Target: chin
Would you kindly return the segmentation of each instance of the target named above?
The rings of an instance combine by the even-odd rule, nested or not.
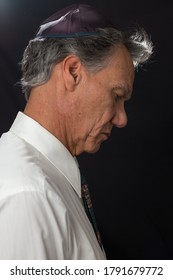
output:
[[[99,151],[101,144],[102,143],[97,143],[97,144],[89,146],[90,147],[86,147],[85,152],[88,153],[95,153]]]

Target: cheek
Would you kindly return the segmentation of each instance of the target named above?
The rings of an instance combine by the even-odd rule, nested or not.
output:
[[[104,106],[102,107],[104,108],[101,108],[99,116],[100,117],[99,121],[104,124],[105,123],[110,122],[110,121],[113,117],[115,113],[115,106],[114,102],[110,102],[108,103]]]
[[[111,125],[111,119],[113,118],[113,114],[112,111],[106,111],[108,112],[103,111],[105,112],[100,112],[95,118],[94,120],[94,117],[90,123],[90,131],[91,131],[93,135],[97,135],[101,132],[106,128],[110,129]]]
[[[108,92],[99,86],[95,87],[91,87],[87,89],[87,95],[85,91],[85,97],[78,108],[78,123],[81,130],[81,126],[87,130],[89,131],[94,130],[96,130],[110,121],[113,117],[115,109],[115,102],[114,98],[110,92]]]

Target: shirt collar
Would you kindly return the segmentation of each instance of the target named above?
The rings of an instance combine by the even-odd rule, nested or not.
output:
[[[23,113],[19,111],[10,129],[10,131],[30,144],[34,147],[48,159],[66,178],[80,197],[81,197],[81,182],[77,159],[71,155],[71,154],[67,149],[57,138],[44,128],[37,122]]]

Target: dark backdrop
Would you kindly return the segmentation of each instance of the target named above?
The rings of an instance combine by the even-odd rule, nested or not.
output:
[[[172,72],[172,30],[173,24],[171,3],[165,1],[160,3],[150,0],[140,1],[136,0],[128,1],[123,0],[111,1],[95,1],[82,1],[100,7],[117,23],[117,27],[121,28],[132,27],[136,24],[143,26],[151,36],[155,47],[155,52],[151,62],[137,72],[132,100],[128,102],[126,107],[129,119],[127,127],[123,129],[114,129],[111,139],[104,143],[99,151],[95,155],[83,154],[78,159],[90,184],[92,197],[96,215],[102,236],[106,252],[109,259],[173,259],[173,208],[172,204],[173,188],[172,132],[173,115]],[[68,4],[73,4],[77,1],[33,0],[0,0],[0,134],[8,130],[12,123],[18,111],[23,109],[25,105],[25,100],[17,83],[21,76],[19,63],[21,60],[24,49],[42,21],[60,8]]]

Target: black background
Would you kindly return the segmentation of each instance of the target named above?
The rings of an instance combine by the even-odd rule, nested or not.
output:
[[[167,1],[162,2],[152,1],[137,1],[114,0],[101,1],[95,0],[93,1],[83,1],[82,3],[92,4],[102,9],[117,23],[117,27],[121,29],[131,28],[136,24],[143,26],[150,35],[155,47],[151,62],[137,71],[134,86],[133,96],[126,106],[129,121],[127,127],[123,129],[114,129],[112,136],[107,142],[103,143],[100,151],[93,155],[83,154],[78,158],[90,185],[95,212],[102,236],[108,259],[173,259],[173,207],[172,203],[173,191],[172,129],[173,118],[172,67],[173,63],[172,54],[172,46],[173,24],[171,3]],[[33,0],[0,0],[0,135],[9,129],[18,111],[24,109],[25,100],[17,83],[21,78],[20,63],[24,49],[37,30],[41,22],[59,9],[77,1]]]

